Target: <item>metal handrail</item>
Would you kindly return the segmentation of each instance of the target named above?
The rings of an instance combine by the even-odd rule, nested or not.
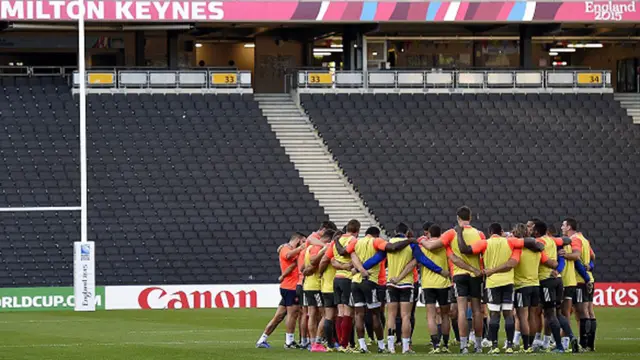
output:
[[[304,70],[296,72],[297,87],[302,88],[359,88],[432,88],[436,87],[445,88],[527,88],[535,87],[540,88],[562,87],[567,88],[611,88],[611,72],[607,70],[524,70],[507,70],[503,69],[487,70],[470,69],[466,70],[443,70],[439,69],[429,70],[374,70],[365,72],[359,71],[334,71],[329,82],[327,76],[315,83],[310,83],[309,79],[320,74],[328,74],[329,70],[325,69],[321,71],[312,71]],[[451,76],[451,81],[441,82],[429,82],[429,75],[439,75],[446,74]],[[352,76],[349,82],[340,81],[344,74],[362,74],[362,84],[355,83]],[[478,74],[482,76],[482,81],[467,83],[461,81],[460,76]],[[393,81],[385,82],[372,81],[372,75],[393,75]],[[414,74],[416,81],[411,83],[399,83],[399,76]],[[490,81],[491,75],[507,75],[511,75],[510,80],[502,82]],[[539,76],[539,79],[534,78],[529,81],[518,81],[518,75],[530,75]],[[563,73],[571,76],[571,81],[561,81]],[[589,76],[593,78],[592,82],[584,81],[584,76]],[[418,80],[422,77],[422,83]]]

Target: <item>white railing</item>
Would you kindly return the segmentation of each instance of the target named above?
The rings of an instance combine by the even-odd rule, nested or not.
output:
[[[234,69],[224,70],[155,70],[117,69],[115,70],[88,70],[85,77],[87,88],[131,88],[140,89],[144,88],[153,89],[179,88],[192,89],[219,89],[252,88],[251,71],[239,71]],[[79,72],[73,71],[73,87],[79,87]]]
[[[410,89],[449,88],[454,89],[481,88],[611,88],[611,72],[600,70],[459,70],[438,70],[422,71],[418,70],[360,71],[338,71],[332,72],[320,70],[304,70],[297,73],[297,88],[385,88]]]

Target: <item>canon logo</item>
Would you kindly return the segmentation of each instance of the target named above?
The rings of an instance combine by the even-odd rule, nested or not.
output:
[[[141,309],[192,309],[215,308],[253,308],[257,307],[257,295],[256,291],[243,291],[233,292],[224,290],[216,292],[206,291],[194,291],[190,292],[180,291],[169,293],[161,287],[151,287],[143,289],[138,296],[138,303]]]

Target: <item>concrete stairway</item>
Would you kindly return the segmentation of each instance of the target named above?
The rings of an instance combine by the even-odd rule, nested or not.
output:
[[[291,96],[287,94],[256,94],[255,98],[272,129],[303,180],[323,208],[331,221],[335,222],[340,230],[350,219],[358,219],[361,223],[361,235],[370,226],[379,226],[364,204],[359,195],[352,186],[319,136],[309,119],[297,105]]]
[[[631,116],[635,124],[640,124],[640,93],[615,93],[614,96],[615,100],[619,101],[622,107],[626,109],[629,116]]]

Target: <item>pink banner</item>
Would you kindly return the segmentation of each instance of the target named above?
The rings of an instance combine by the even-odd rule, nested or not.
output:
[[[640,22],[640,1],[632,0],[600,1],[523,1],[519,0],[474,2],[470,1],[449,2],[445,1],[378,1],[330,0],[326,1],[260,0],[235,0],[231,1],[183,0],[86,0],[86,19],[90,21],[110,21],[127,22],[131,21],[202,22],[222,21],[279,22],[384,22],[389,21],[420,22],[564,22],[606,23],[623,22]],[[70,0],[0,0],[0,20],[59,21],[70,21],[78,18],[80,11],[79,2]]]

